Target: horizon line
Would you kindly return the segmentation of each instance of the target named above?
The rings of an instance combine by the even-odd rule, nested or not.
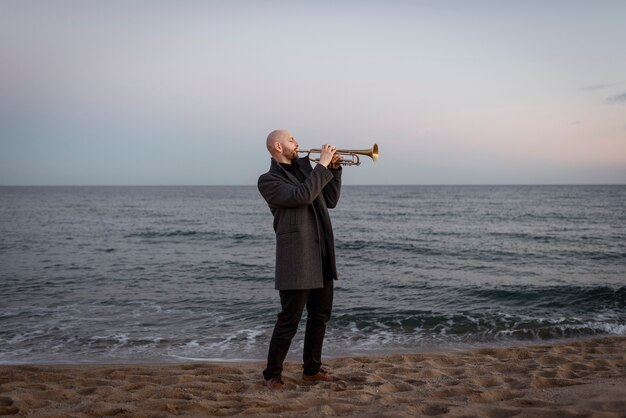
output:
[[[413,184],[344,184],[341,186],[376,187],[487,187],[502,186],[506,187],[517,186],[626,186],[626,183],[420,183]],[[22,185],[18,184],[7,184],[5,185],[0,185],[0,187],[256,187],[256,184],[159,184],[26,184]]]

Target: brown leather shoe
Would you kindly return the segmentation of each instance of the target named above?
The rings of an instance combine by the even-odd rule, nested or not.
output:
[[[278,377],[272,378],[268,380],[264,380],[264,383],[267,388],[271,390],[280,390],[285,389],[286,385],[282,380],[280,376]]]
[[[309,382],[316,382],[320,381],[327,382],[335,382],[341,380],[337,377],[331,374],[326,370],[322,368],[316,374],[312,375],[304,375],[303,373],[303,380]]]

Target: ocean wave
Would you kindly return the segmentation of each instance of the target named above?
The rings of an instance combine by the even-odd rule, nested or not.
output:
[[[477,341],[488,341],[496,339],[509,338],[526,340],[573,337],[604,334],[613,335],[626,335],[626,319],[621,311],[605,311],[603,315],[592,317],[546,317],[496,312],[480,312],[472,311],[447,314],[425,311],[409,311],[386,313],[373,310],[366,312],[337,314],[334,319],[335,327],[358,334],[370,334],[387,333],[424,338],[455,341],[459,339]]]
[[[124,235],[124,238],[139,238],[147,240],[156,240],[172,238],[187,238],[197,240],[215,241],[226,240],[233,240],[243,242],[250,240],[258,240],[262,236],[248,233],[239,233],[215,231],[185,230],[166,230],[162,231],[149,231],[135,232]]]
[[[152,231],[136,232],[129,234],[125,235],[124,238],[148,238],[146,239],[169,237],[176,237],[199,236],[214,236],[219,235],[214,232],[206,232],[194,230],[177,230],[173,231]]]
[[[530,307],[554,309],[569,308],[573,310],[579,310],[591,311],[604,308],[626,309],[626,286],[619,287],[599,286],[503,286],[482,288],[470,287],[462,291],[469,296],[478,300],[486,300],[498,305],[507,304],[526,306]]]

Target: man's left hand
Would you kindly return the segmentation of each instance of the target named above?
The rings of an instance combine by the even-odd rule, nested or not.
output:
[[[342,161],[342,157],[336,154],[335,154],[332,159],[331,162],[328,167],[330,169],[338,170],[341,166],[340,161]]]

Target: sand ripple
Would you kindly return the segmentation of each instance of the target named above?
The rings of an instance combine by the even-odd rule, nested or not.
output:
[[[78,417],[253,416],[329,416],[390,417],[440,416],[451,417],[626,417],[626,337],[611,337],[554,345],[482,349],[462,352],[331,359],[327,365],[344,380],[338,383],[305,384],[300,378],[300,365],[288,362],[284,377],[289,389],[272,393],[262,385],[261,372],[263,365],[258,363],[153,365],[0,366],[0,415],[39,417],[70,416]]]

